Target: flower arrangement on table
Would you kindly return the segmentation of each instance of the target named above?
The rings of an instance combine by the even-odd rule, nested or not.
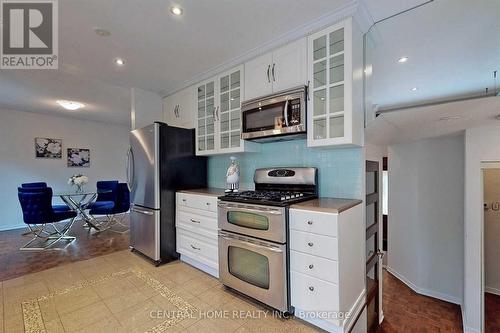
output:
[[[81,193],[83,190],[83,186],[88,183],[89,180],[88,177],[82,174],[75,174],[70,177],[68,181],[68,184],[76,187],[76,191],[77,193]]]

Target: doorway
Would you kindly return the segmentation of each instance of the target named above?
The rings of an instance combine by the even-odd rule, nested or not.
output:
[[[485,165],[483,169],[484,212],[483,225],[483,274],[484,324],[484,329],[485,333],[491,333],[500,331],[500,301],[500,203],[500,165],[496,163],[495,164]]]

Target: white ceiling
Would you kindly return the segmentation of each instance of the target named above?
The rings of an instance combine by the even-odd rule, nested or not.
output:
[[[184,8],[184,15],[175,18],[169,11],[174,2],[161,0],[61,0],[59,4],[59,71],[14,70],[2,71],[0,78],[0,107],[4,108],[78,116],[83,118],[129,124],[130,99],[128,94],[123,88],[137,87],[159,93],[177,88],[184,82],[196,76],[303,25],[353,2],[352,0],[311,0],[307,1],[271,0],[234,1],[228,0],[180,0],[175,3]],[[57,98],[74,99],[88,105],[85,109],[69,114],[54,103]],[[96,26],[111,31],[110,37],[98,37],[93,30]],[[117,68],[112,61],[117,57],[125,58],[126,65],[122,68]]]
[[[486,125],[496,122],[500,123],[500,120],[496,120],[495,116],[500,114],[500,97],[484,98],[409,109],[400,111],[384,113],[371,122],[365,131],[365,140],[376,145],[386,146],[394,144],[408,142],[420,139],[454,134],[462,131],[468,128]]]
[[[409,104],[459,95],[464,95],[483,92],[487,86],[492,90],[494,85],[493,70],[500,70],[500,1],[496,0],[437,0],[408,12],[375,25],[369,35],[375,46],[368,58],[373,61],[372,100],[379,108],[404,104]],[[374,13],[385,11],[382,5],[374,7],[372,1],[370,8]],[[402,56],[409,56],[409,62],[400,65],[397,60]],[[415,5],[424,1],[409,1],[400,1],[409,5]],[[417,92],[410,91],[414,87],[418,88]]]

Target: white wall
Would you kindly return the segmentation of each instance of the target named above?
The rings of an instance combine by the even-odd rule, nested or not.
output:
[[[420,293],[461,304],[463,297],[463,243],[464,227],[463,210],[464,198],[463,194],[464,184],[464,137],[456,136],[420,140],[415,142],[395,145],[388,147],[389,198],[388,203],[390,225],[388,229],[388,269]]]
[[[125,165],[129,131],[128,127],[62,117],[58,117],[26,112],[7,110],[0,110],[0,182],[2,189],[0,193],[0,230],[10,229],[24,226],[22,219],[22,214],[17,195],[17,188],[22,182],[45,181],[54,189],[68,189],[67,180],[72,174],[83,173],[89,177],[89,185],[94,187],[97,180],[112,179],[125,180]],[[63,140],[63,159],[35,159],[34,137],[41,137],[58,138]],[[90,148],[91,168],[67,168],[66,148]]]
[[[163,121],[163,109],[162,111],[163,103],[162,98],[156,93],[137,88],[131,88],[131,129],[135,129],[144,127],[153,123],[156,121]]]
[[[482,325],[482,311],[483,307],[482,300],[482,246],[483,212],[483,190],[481,172],[481,162],[488,161],[500,161],[500,125],[489,126],[467,129],[465,137],[465,228],[465,274],[464,297],[466,328],[465,332],[480,332]]]
[[[484,259],[485,281],[485,291],[500,295],[500,212],[499,208],[500,198],[500,168],[484,169],[484,201],[488,206],[488,210],[484,210]]]

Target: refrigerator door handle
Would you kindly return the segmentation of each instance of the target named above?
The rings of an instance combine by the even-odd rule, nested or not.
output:
[[[133,207],[132,210],[133,211],[138,213],[147,215],[152,216],[154,215],[154,213],[149,211],[137,209],[138,208]]]
[[[129,191],[132,191],[132,186],[134,178],[134,158],[132,148],[130,147],[127,153],[126,175],[127,179],[127,184]]]

